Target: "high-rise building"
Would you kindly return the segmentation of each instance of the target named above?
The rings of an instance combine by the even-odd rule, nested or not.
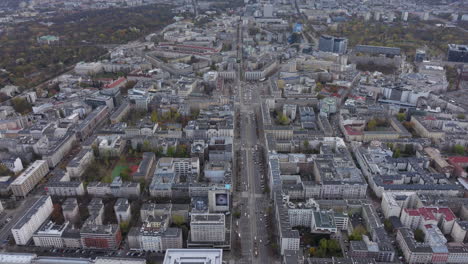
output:
[[[348,41],[348,39],[346,38],[335,37],[327,35],[322,35],[319,40],[319,50],[325,52],[331,52],[335,53],[342,54],[346,53]]]

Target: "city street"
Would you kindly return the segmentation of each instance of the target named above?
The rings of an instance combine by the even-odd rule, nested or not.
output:
[[[265,87],[265,83],[257,84],[251,84],[239,81],[238,86],[239,107],[240,115],[240,127],[238,127],[240,134],[240,138],[236,150],[240,150],[240,159],[239,163],[241,168],[239,178],[241,188],[238,194],[240,203],[240,210],[241,216],[238,221],[238,225],[241,242],[241,252],[242,258],[235,263],[274,263],[275,261],[267,245],[268,241],[269,227],[266,226],[266,210],[269,205],[268,195],[264,193],[264,174],[265,164],[262,164],[263,159],[261,159],[263,142],[257,136],[257,115],[260,110],[260,95]],[[259,131],[263,131],[260,127]]]

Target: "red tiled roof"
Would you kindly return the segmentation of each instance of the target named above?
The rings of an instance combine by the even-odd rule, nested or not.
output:
[[[362,132],[357,130],[353,129],[351,125],[348,125],[344,126],[344,127],[348,135],[362,135]]]
[[[121,77],[114,82],[105,86],[105,88],[114,88],[121,84],[121,83],[126,81],[127,80],[123,77]]]
[[[453,156],[448,158],[449,160],[450,161],[454,163],[468,163],[468,156]]]
[[[419,212],[424,219],[424,220],[428,221],[429,220],[436,220],[436,217],[434,215],[435,212],[431,209],[436,209],[434,208],[418,208]]]
[[[413,216],[418,216],[420,215],[419,211],[415,209],[411,209],[405,208],[404,210],[408,215]]]
[[[439,213],[444,215],[445,220],[450,222],[451,221],[456,219],[456,217],[450,208],[438,208],[438,211]]]

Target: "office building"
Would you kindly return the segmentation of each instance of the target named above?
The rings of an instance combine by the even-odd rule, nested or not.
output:
[[[196,242],[221,242],[225,241],[226,236],[225,219],[225,214],[191,214],[190,231],[190,235],[191,241]]]
[[[219,264],[223,263],[223,249],[167,249],[163,262],[163,264],[177,264],[200,263]]]
[[[451,62],[457,62],[468,63],[468,45],[449,44],[448,47],[447,60]]]
[[[319,50],[325,52],[331,52],[335,53],[342,54],[346,53],[347,49],[348,39],[346,38],[335,37],[327,35],[322,35],[319,40]]]
[[[121,230],[119,226],[114,224],[104,225],[100,225],[88,224],[90,225],[85,225],[81,228],[80,233],[82,246],[85,248],[111,249],[118,249],[122,240]]]

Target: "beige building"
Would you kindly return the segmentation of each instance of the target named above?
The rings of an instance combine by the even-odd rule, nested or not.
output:
[[[39,182],[49,171],[49,167],[47,161],[43,160],[38,160],[33,163],[21,174],[12,182],[11,187],[13,194],[18,197],[25,197]]]

